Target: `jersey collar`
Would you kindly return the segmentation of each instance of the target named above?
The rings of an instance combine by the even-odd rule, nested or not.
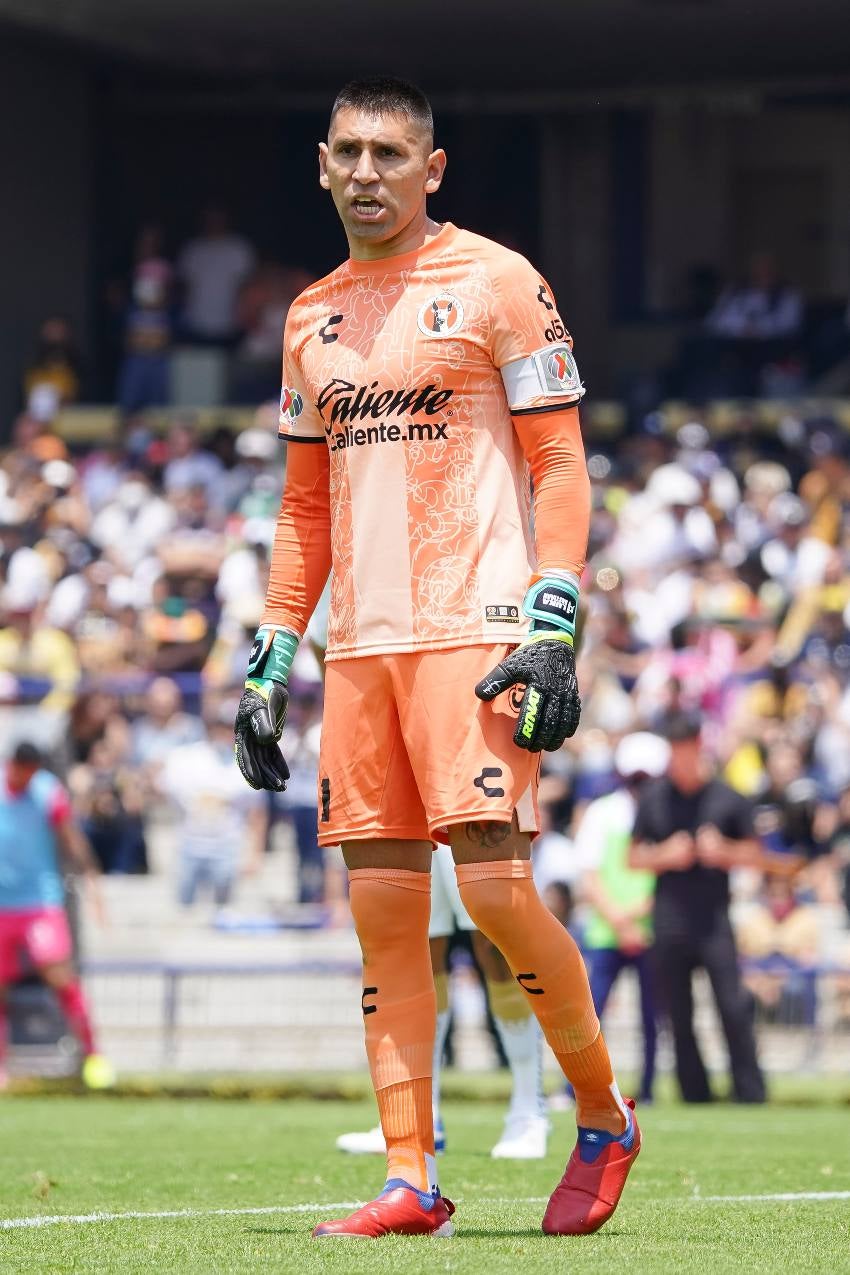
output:
[[[385,276],[400,273],[413,267],[420,262],[442,252],[451,244],[458,232],[457,228],[452,222],[445,222],[439,232],[430,240],[418,248],[406,253],[369,261],[362,261],[349,258],[347,264],[351,273],[358,276]]]

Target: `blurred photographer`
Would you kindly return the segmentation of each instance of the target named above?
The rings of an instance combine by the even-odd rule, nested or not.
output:
[[[709,1102],[713,1095],[694,1031],[692,975],[702,967],[710,979],[729,1053],[734,1097],[737,1101],[757,1103],[765,1101],[765,1085],[756,1054],[750,999],[740,979],[736,946],[729,917],[729,872],[736,867],[760,866],[763,852],[754,832],[752,804],[714,776],[700,740],[701,724],[697,714],[679,713],[667,719],[663,732],[671,746],[666,775],[647,784],[638,802],[629,861],[631,867],[653,872],[657,875],[654,915],[656,963],[659,991],[670,1017],[674,1036],[677,1077],[685,1102]]]

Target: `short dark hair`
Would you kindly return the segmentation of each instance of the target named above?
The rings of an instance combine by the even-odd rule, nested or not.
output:
[[[702,727],[702,721],[700,715],[693,711],[677,711],[668,715],[662,723],[660,734],[670,742],[679,742],[700,738]]]
[[[349,81],[337,94],[331,113],[331,123],[340,109],[357,109],[376,116],[392,115],[406,117],[416,122],[433,135],[434,126],[432,109],[426,96],[420,89],[411,83],[395,77],[373,76]]]
[[[12,754],[12,761],[20,765],[40,768],[43,763],[42,755],[39,749],[33,744],[29,742],[20,742],[15,748]]]

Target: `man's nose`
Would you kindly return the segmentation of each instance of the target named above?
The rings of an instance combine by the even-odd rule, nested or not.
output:
[[[378,175],[376,171],[373,163],[371,154],[367,147],[361,151],[358,162],[353,174],[353,178],[360,183],[368,183],[378,179]]]

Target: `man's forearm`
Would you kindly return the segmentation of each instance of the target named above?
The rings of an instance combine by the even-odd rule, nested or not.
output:
[[[756,838],[732,839],[724,837],[723,842],[727,868],[733,869],[737,867],[758,867],[762,865],[764,858],[764,854],[760,841]]]
[[[534,486],[535,534],[539,572],[558,570],[571,572],[580,577],[585,561],[590,524],[591,492],[581,435],[578,407],[567,407],[561,410],[535,415],[514,417],[514,426],[530,468]]]
[[[663,865],[664,851],[664,843],[649,843],[641,841],[633,841],[630,847],[628,857],[628,865],[631,869],[655,872]]]
[[[73,819],[67,819],[55,830],[60,851],[71,869],[90,877],[99,876],[99,870],[95,856],[88,839]]]
[[[597,872],[589,872],[585,878],[584,885],[584,898],[600,915],[607,923],[615,928],[622,923],[625,915],[625,910],[616,904],[610,897],[605,889]]]
[[[330,531],[329,456],[324,443],[289,442],[286,483],[277,523],[263,623],[289,629],[300,638],[303,634],[327,580],[331,565]]]

